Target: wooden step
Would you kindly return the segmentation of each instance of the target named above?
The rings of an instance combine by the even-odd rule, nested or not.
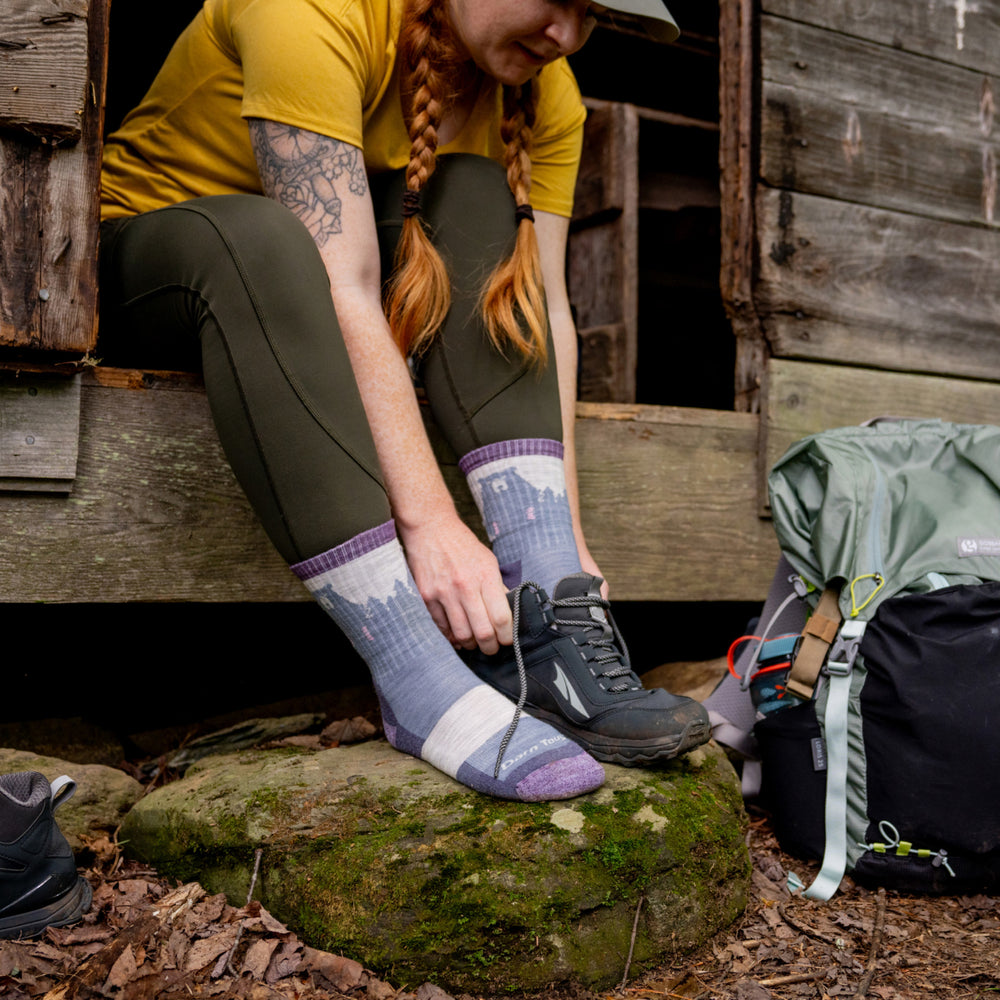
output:
[[[307,600],[307,594],[273,549],[234,479],[219,444],[201,381],[197,376],[97,368],[82,375],[79,449],[75,479],[66,494],[0,493],[0,600],[7,602],[255,602]],[[585,527],[596,557],[620,600],[756,600],[764,598],[778,551],[769,524],[758,519],[755,474],[758,417],[748,414],[635,405],[579,404],[578,415],[579,462]],[[456,466],[444,469],[464,514],[473,525],[479,521]]]

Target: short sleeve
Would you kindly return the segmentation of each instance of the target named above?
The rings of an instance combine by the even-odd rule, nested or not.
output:
[[[361,148],[363,141],[363,110],[378,98],[394,55],[392,16],[388,0],[251,0],[231,24],[231,38],[243,68],[244,86],[241,115],[276,120],[330,136]]]
[[[574,190],[581,154],[586,110],[573,74],[565,60],[560,60],[543,69],[539,79],[539,99],[532,156],[532,179],[531,202],[536,209],[567,217],[572,215]]]

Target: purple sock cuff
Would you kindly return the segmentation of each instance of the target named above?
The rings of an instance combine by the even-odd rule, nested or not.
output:
[[[538,455],[563,459],[564,455],[564,447],[561,442],[551,439],[514,439],[490,444],[470,452],[460,459],[459,468],[466,477],[473,471],[487,464],[498,460],[532,455]]]
[[[342,544],[290,567],[301,580],[306,581],[326,571],[340,567],[369,553],[396,539],[394,519],[362,533]]]

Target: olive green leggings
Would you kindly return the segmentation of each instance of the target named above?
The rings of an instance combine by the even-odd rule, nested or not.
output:
[[[228,195],[198,199],[103,225],[101,258],[101,346],[112,345],[116,363],[155,368],[182,350],[198,351],[213,416],[228,460],[273,543],[289,563],[301,562],[391,518],[391,513],[372,440],[333,307],[327,276],[311,235],[289,210],[262,195]],[[517,438],[562,438],[555,363],[540,373],[503,358],[490,346],[478,315],[477,300],[483,279],[511,248],[514,232],[513,202],[500,166],[480,156],[442,157],[423,200],[422,212],[452,277],[453,304],[444,328],[418,368],[436,422],[458,456],[484,445]],[[384,274],[388,274],[401,227],[401,173],[372,184]]]

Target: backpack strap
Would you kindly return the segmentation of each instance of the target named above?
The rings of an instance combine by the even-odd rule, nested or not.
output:
[[[786,690],[805,700],[811,700],[820,671],[840,628],[842,619],[839,606],[839,589],[827,588],[823,592],[818,605],[803,627],[798,651],[795,656],[793,666],[785,683]]]
[[[814,899],[829,900],[836,892],[845,872],[847,859],[847,802],[849,697],[853,667],[866,626],[865,622],[853,618],[843,623],[837,642],[830,652],[827,668],[829,674],[827,703],[824,715],[824,726],[827,757],[827,781],[825,808],[825,847],[821,871],[803,894]]]

